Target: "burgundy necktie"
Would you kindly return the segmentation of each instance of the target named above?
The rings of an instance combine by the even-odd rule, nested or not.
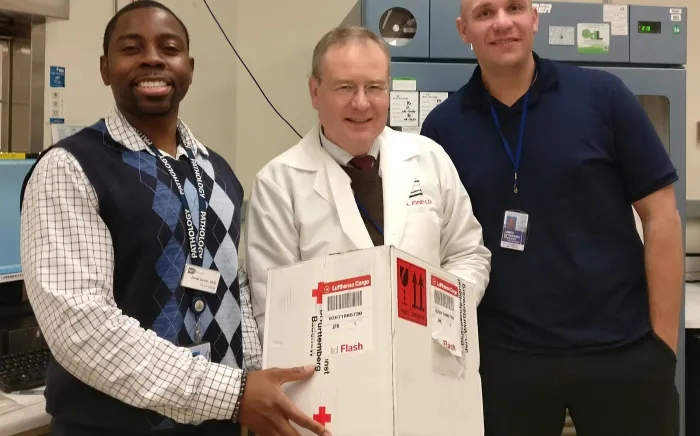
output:
[[[358,156],[351,159],[350,164],[359,169],[365,171],[371,169],[375,161],[374,157],[370,155],[363,156]]]

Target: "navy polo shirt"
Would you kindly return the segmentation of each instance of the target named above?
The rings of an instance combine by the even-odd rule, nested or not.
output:
[[[476,69],[468,83],[432,111],[424,122],[421,133],[441,144],[452,159],[471,198],[475,215],[483,227],[485,244],[492,252],[492,269],[489,286],[478,309],[479,335],[483,343],[520,351],[558,353],[610,348],[629,343],[651,331],[643,245],[636,229],[631,204],[678,180],[675,169],[649,118],[635,96],[616,76],[599,70],[583,68],[542,59],[535,55],[538,74],[530,92],[521,161],[518,173],[519,193],[513,191],[514,171],[490,112],[489,95],[482,82],[480,68]],[[499,247],[506,209],[529,213],[529,232],[523,252]],[[504,136],[515,154],[523,102],[522,98],[510,108],[492,98]]]

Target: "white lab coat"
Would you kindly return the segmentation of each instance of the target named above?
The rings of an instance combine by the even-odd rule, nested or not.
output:
[[[321,145],[319,137],[320,126],[316,126],[296,145],[271,161],[257,174],[250,196],[246,220],[246,261],[251,287],[253,311],[262,340],[264,336],[267,269],[334,253],[374,247],[354,198],[349,176]],[[387,126],[378,138],[380,166],[383,188],[384,226],[384,242],[474,283],[476,287],[477,301],[480,301],[489,280],[491,253],[483,244],[482,227],[473,214],[470,200],[449,157],[439,145],[427,137],[395,131]]]

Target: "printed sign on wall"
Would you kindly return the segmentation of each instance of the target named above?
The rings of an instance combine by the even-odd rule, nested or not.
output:
[[[66,83],[66,71],[65,67],[59,66],[50,66],[49,77],[50,99],[50,105],[49,122],[52,124],[60,124],[64,123],[64,94]]]

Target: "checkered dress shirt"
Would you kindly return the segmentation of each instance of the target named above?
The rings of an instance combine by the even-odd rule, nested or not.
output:
[[[47,153],[37,165],[25,192],[21,225],[21,259],[27,292],[39,323],[56,361],[75,377],[92,387],[135,407],[153,410],[181,424],[213,419],[230,419],[239,393],[242,370],[229,365],[210,363],[200,356],[193,357],[190,351],[156,335],[153,331],[141,328],[138,321],[123,314],[116,305],[113,294],[114,252],[109,230],[99,215],[97,195],[75,157],[60,147]],[[243,366],[250,370],[261,369],[262,350],[253,317],[247,275],[239,266],[240,306],[243,341]],[[116,111],[105,120],[110,137],[130,150],[151,152],[134,128]],[[209,153],[195,138],[184,123],[178,122],[178,129],[184,144],[206,157]],[[185,153],[183,147],[178,147],[177,160]],[[150,365],[141,365],[146,355]]]

